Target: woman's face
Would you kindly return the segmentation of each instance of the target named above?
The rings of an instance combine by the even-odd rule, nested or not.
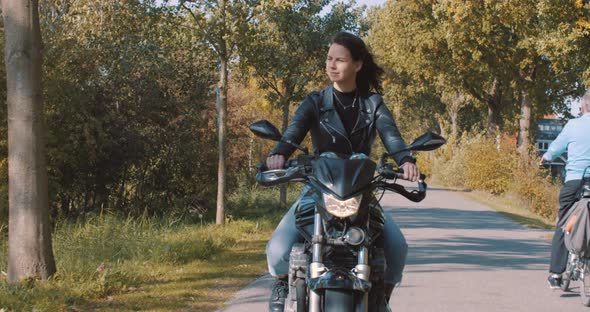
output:
[[[335,43],[330,46],[326,61],[326,72],[331,82],[341,84],[356,84],[356,74],[362,67],[362,62],[353,60],[349,50],[343,46]]]

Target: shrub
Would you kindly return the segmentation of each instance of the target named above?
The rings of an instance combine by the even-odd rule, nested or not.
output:
[[[478,136],[469,142],[464,153],[465,181],[466,186],[475,189],[486,190],[494,194],[500,194],[506,191],[512,178],[512,169],[515,155],[510,150],[506,143],[502,144],[498,147],[494,141]]]
[[[424,153],[420,153],[416,156],[418,168],[419,168],[420,172],[424,174],[428,177],[432,175],[433,169],[433,163],[434,157],[433,153],[429,152],[422,152]]]
[[[466,135],[457,141],[453,140],[448,141],[443,147],[434,152],[435,157],[433,163],[433,174],[435,175],[435,179],[446,185],[458,187],[465,187],[465,172],[466,168],[464,162],[464,155],[465,151],[461,142],[468,140]]]
[[[554,219],[557,214],[561,182],[555,183],[551,177],[542,169],[537,165],[539,158],[535,155],[530,155],[527,163],[521,162],[514,171],[514,177],[512,182],[510,188],[517,196],[523,200],[523,204],[530,210],[537,214],[550,219]]]
[[[475,135],[465,134],[456,143],[450,142],[445,146],[434,153],[432,170],[436,180],[446,185],[460,187],[467,187],[485,191],[495,194],[509,193],[515,196],[522,205],[529,210],[539,215],[550,219],[555,218],[557,211],[560,183],[556,183],[542,170],[538,166],[538,156],[532,152],[528,157],[528,162],[524,162],[522,157],[516,150],[516,146],[505,139],[499,145],[495,140],[486,138],[482,135]]]

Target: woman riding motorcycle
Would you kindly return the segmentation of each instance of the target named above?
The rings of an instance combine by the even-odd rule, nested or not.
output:
[[[401,152],[394,154],[406,146],[390,111],[384,103],[381,94],[381,77],[384,72],[374,61],[364,42],[358,37],[346,32],[339,32],[332,38],[326,60],[326,72],[332,84],[319,92],[311,92],[297,109],[283,135],[283,139],[298,144],[303,140],[307,133],[311,132],[314,154],[319,155],[326,152],[331,152],[343,157],[358,153],[370,155],[372,145],[378,132],[385,147],[404,171],[404,179],[415,182],[421,174],[409,152]],[[289,255],[293,244],[303,241],[295,225],[294,212],[299,201],[309,194],[304,190],[297,202],[293,205],[280,222],[266,248],[267,260],[270,274],[276,277],[268,307],[270,311],[283,311],[288,289],[286,280],[289,264]],[[385,294],[388,300],[396,284],[400,283],[407,253],[407,246],[404,236],[390,214],[386,214],[384,237],[384,246],[387,269],[385,276]],[[291,144],[278,143],[271,153],[266,162],[268,169],[280,169],[295,150]]]

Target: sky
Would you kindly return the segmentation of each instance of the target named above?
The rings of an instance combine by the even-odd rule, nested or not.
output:
[[[365,5],[369,6],[378,5],[383,5],[385,2],[385,0],[357,0],[357,4],[360,5]]]

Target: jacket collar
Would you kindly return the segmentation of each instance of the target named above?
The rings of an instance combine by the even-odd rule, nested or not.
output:
[[[342,134],[346,134],[346,131],[343,125],[338,113],[334,107],[334,89],[333,85],[329,85],[326,89],[323,97],[321,122],[327,123],[330,127],[336,128],[334,129]]]
[[[322,109],[323,116],[322,117],[322,121],[329,124],[341,133],[346,134],[346,131],[339,115],[337,111],[334,107],[334,88],[332,84],[326,88],[323,98]],[[372,112],[371,105],[368,104],[369,99],[358,96],[358,103],[360,108],[356,125],[350,135],[350,136],[371,124],[370,116]]]

